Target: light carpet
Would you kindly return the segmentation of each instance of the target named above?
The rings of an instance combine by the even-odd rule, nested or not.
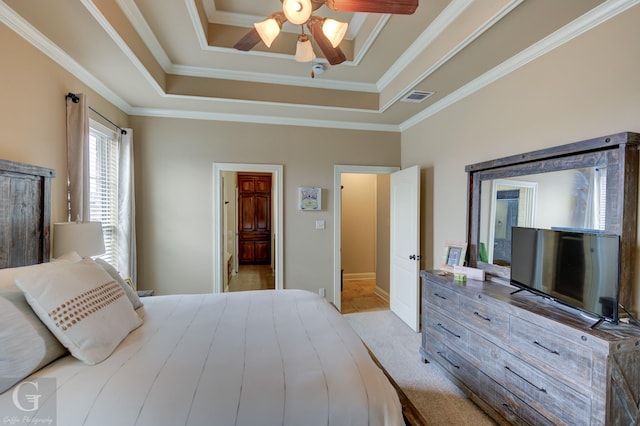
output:
[[[433,363],[423,364],[419,351],[421,343],[421,334],[413,331],[393,313],[388,310],[345,314],[344,316],[389,374],[404,392],[430,426],[445,425],[492,425],[496,424],[455,385],[446,377],[440,368]]]

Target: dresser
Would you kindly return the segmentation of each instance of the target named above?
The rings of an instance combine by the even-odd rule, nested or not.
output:
[[[422,271],[422,340],[421,353],[424,359],[438,364],[466,394],[500,424],[520,424],[623,425],[640,423],[640,413],[637,402],[640,398],[640,328],[626,324],[616,325],[604,323],[594,329],[590,327],[596,322],[577,311],[524,291],[512,294],[517,288],[497,283],[469,280],[463,283],[455,282],[452,274],[441,275],[439,271]]]

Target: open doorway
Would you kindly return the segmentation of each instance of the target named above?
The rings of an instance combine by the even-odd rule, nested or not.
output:
[[[262,286],[279,289],[283,289],[282,258],[283,249],[282,244],[282,165],[274,165],[213,163],[213,186],[214,272],[213,292],[228,291],[236,273],[240,272],[247,281],[247,285],[253,289]],[[242,203],[237,185],[238,175],[269,177],[269,198],[268,203],[269,211],[265,217],[263,201],[260,222],[260,234],[266,234],[268,245],[264,240],[256,241],[248,249],[249,241],[240,241],[238,233],[238,218],[242,213]],[[261,193],[252,199],[246,199],[245,206],[255,206],[256,199],[264,200],[266,192],[263,181]],[[259,252],[257,262],[255,258],[256,252]],[[250,253],[253,259],[246,258]],[[239,248],[244,243],[244,250]]]
[[[362,291],[367,295],[360,301],[362,307],[375,302],[380,297],[388,302],[389,292],[389,250],[388,213],[379,215],[378,206],[384,204],[388,207],[389,201],[388,176],[392,173],[398,171],[399,167],[357,166],[347,166],[335,165],[334,170],[334,215],[336,223],[334,233],[334,303],[342,313],[342,292],[346,284],[347,292],[354,286],[356,292]],[[350,234],[351,230],[344,227],[368,227],[370,230],[361,230],[361,235],[369,235],[364,238],[343,236],[343,232]],[[343,196],[349,197],[344,203],[347,207],[365,203],[364,208],[358,212],[344,212],[343,207]],[[353,246],[354,238],[362,240]],[[350,186],[346,191],[342,187],[346,184]],[[347,311],[354,307],[345,305]],[[385,175],[383,179],[378,179],[378,175]],[[357,219],[364,214],[366,218]],[[348,243],[345,237],[349,238]]]
[[[343,314],[389,309],[390,274],[389,229],[390,204],[389,199],[390,187],[389,189],[390,176],[386,174],[343,173],[341,189],[342,196],[341,223],[341,269],[342,277],[341,310]]]

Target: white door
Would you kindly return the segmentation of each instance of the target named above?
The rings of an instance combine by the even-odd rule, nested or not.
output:
[[[420,207],[419,203],[420,195],[420,169],[417,165],[391,174],[390,189],[390,309],[416,332],[420,330],[420,284],[419,280],[420,256],[420,232],[419,219]]]

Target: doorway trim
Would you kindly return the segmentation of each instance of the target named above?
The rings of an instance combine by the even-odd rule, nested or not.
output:
[[[284,289],[283,278],[283,165],[257,164],[227,163],[213,163],[213,281],[213,293],[222,293],[225,269],[223,259],[223,214],[222,210],[223,202],[222,173],[227,171],[232,172],[257,172],[272,173],[274,183],[272,196],[274,210],[272,214],[274,229],[272,229],[272,238],[275,234],[275,256],[274,269],[276,290]]]
[[[400,167],[390,166],[365,166],[343,165],[334,165],[334,247],[333,251],[334,257],[333,286],[333,303],[341,312],[341,223],[342,219],[341,212],[342,204],[341,189],[342,184],[341,179],[342,173],[377,174],[390,174],[400,170]]]

